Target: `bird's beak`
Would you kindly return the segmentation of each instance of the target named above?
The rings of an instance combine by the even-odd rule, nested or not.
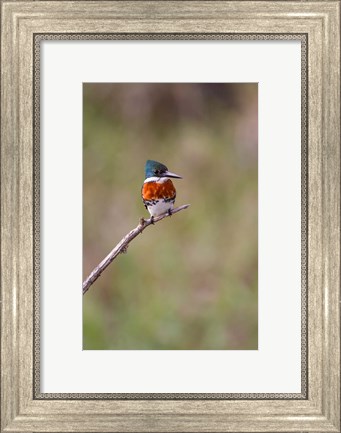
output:
[[[182,177],[174,173],[167,171],[164,173],[163,173],[162,177],[164,177],[177,178],[182,179]]]

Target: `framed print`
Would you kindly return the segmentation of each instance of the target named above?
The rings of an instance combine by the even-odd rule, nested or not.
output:
[[[117,432],[274,431],[340,431],[340,2],[335,0],[322,2],[186,1],[43,1],[2,1],[1,60],[1,431]]]

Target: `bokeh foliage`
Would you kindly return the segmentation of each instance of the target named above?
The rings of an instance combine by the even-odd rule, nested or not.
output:
[[[133,84],[85,83],[83,87],[84,108],[83,199],[83,273],[84,279],[126,233],[136,226],[141,216],[149,216],[142,203],[140,193],[144,177],[144,164],[147,159],[155,159],[165,164],[172,171],[183,176],[183,180],[174,180],[177,191],[176,205],[190,203],[191,207],[149,228],[131,243],[127,253],[119,256],[88,291],[83,300],[83,349],[202,349],[206,350],[247,349],[258,349],[258,220],[258,171],[257,167],[258,145],[258,84]]]

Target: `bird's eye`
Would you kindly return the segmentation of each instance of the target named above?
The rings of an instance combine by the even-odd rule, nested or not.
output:
[[[155,173],[156,175],[160,175],[161,171],[160,173],[160,170],[156,170]]]

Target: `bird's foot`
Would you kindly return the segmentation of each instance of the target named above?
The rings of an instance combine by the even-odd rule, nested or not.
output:
[[[172,209],[168,209],[167,213],[168,213],[169,216],[172,216]]]
[[[155,225],[153,224],[155,224],[154,220],[154,216],[151,216],[150,221],[151,219],[151,224]]]

